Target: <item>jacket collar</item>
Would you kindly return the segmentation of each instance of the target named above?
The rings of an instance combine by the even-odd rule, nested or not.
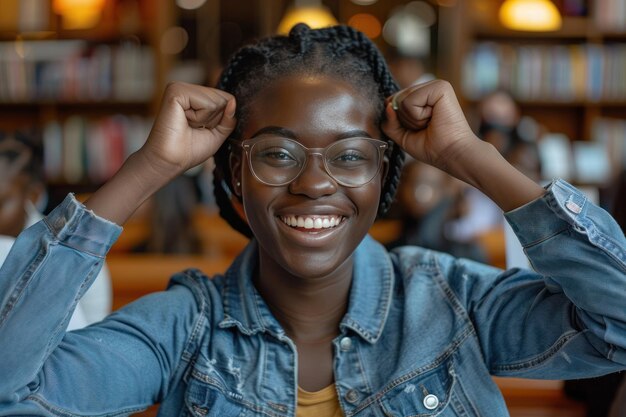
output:
[[[394,277],[390,258],[386,250],[368,234],[355,250],[353,281],[351,287],[348,311],[340,323],[340,328],[344,333],[349,328],[370,343],[375,343],[382,333],[390,307]],[[285,337],[285,333],[252,283],[253,272],[257,265],[258,253],[258,243],[253,239],[226,272],[223,291],[224,317],[219,324],[219,328],[237,327],[243,334],[250,335],[260,332],[268,332],[279,338]]]

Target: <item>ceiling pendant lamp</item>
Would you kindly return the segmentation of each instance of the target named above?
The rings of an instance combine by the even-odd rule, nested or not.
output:
[[[555,5],[549,0],[505,0],[499,11],[499,19],[504,26],[510,29],[522,31],[555,31],[561,28],[562,22],[561,16]]]
[[[62,16],[63,28],[72,30],[81,29],[89,29],[95,27],[98,23],[107,0],[53,0],[53,9],[55,13]]]
[[[277,31],[280,34],[288,34],[291,28],[298,23],[305,23],[312,28],[322,28],[338,24],[336,19],[332,14],[329,9],[323,6],[320,1],[304,0],[296,0],[294,6],[289,9],[279,24]]]

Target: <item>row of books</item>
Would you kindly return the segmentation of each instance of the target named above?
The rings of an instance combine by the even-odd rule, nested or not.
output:
[[[594,101],[626,101],[626,78],[623,73],[626,66],[626,45],[621,43],[601,45],[596,44],[522,45],[516,46],[491,42],[476,43],[465,59],[463,71],[463,90],[468,98],[477,99],[496,89],[505,89],[511,92],[518,100],[557,101],[587,100]]]
[[[626,0],[595,0],[592,2],[594,8],[593,12],[596,27],[605,31],[622,32],[626,31]]]
[[[82,183],[101,184],[112,176],[119,168],[128,156],[142,146],[148,136],[153,120],[140,116],[113,115],[108,117],[96,119],[73,116],[63,121],[53,121],[46,124],[43,130],[44,171],[48,182],[72,184]],[[542,164],[542,175],[545,179],[558,177],[584,184],[606,184],[615,172],[626,169],[626,119],[599,118],[594,121],[591,141],[572,141],[563,134],[547,134],[538,142]]]
[[[62,101],[66,102],[103,101],[147,101],[153,97],[155,86],[155,58],[152,48],[132,42],[126,42],[116,45],[99,44],[93,45],[81,40],[18,41],[0,43],[0,102]]]
[[[591,140],[585,141],[572,141],[566,135],[558,133],[551,133],[544,135],[538,143],[542,166],[542,178],[561,178],[581,184],[607,185],[615,178],[616,174],[626,169],[626,119],[598,118],[593,123]]]
[[[572,141],[563,133],[549,133],[544,135],[538,143],[539,153],[541,161],[541,175],[543,179],[560,178],[579,184],[589,184],[600,185],[607,184],[610,180],[611,169],[608,163],[608,156],[605,144],[589,141]]]
[[[72,116],[63,121],[53,121],[46,124],[43,130],[44,169],[47,181],[54,183],[89,183],[100,184],[112,176],[119,168],[127,157],[141,147],[148,136],[152,123],[151,119],[140,116],[113,115],[104,118],[90,119],[78,116]]]

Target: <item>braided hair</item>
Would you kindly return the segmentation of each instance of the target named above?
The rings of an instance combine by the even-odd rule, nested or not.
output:
[[[379,50],[364,34],[350,27],[341,25],[322,29],[310,29],[306,24],[297,24],[287,36],[274,36],[244,47],[234,54],[220,77],[217,88],[233,94],[237,101],[237,125],[231,136],[238,138],[249,114],[248,107],[254,97],[263,87],[280,78],[291,75],[322,74],[344,80],[362,91],[365,97],[378,97],[377,101],[373,103],[381,121],[384,114],[384,99],[396,92],[398,88]],[[252,231],[232,206],[231,199],[236,198],[231,187],[231,174],[229,162],[230,146],[227,141],[215,154],[214,193],[221,216],[235,229],[248,237],[252,237]],[[379,203],[378,216],[382,215],[388,210],[394,199],[404,159],[404,152],[383,134],[383,139],[389,144],[386,153],[389,164]]]

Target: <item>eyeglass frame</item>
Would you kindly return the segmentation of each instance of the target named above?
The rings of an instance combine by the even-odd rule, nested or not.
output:
[[[248,164],[249,169],[257,180],[265,185],[278,187],[287,185],[298,179],[308,164],[310,155],[319,155],[322,159],[325,172],[332,180],[343,186],[350,188],[355,188],[363,186],[371,182],[379,174],[384,162],[384,153],[389,145],[384,141],[379,139],[364,137],[359,137],[345,138],[334,142],[323,148],[308,148],[296,140],[285,137],[280,138],[295,143],[305,151],[306,155],[305,163],[300,168],[299,172],[291,180],[277,184],[268,183],[260,178],[252,167],[251,154],[249,151],[256,143],[269,139],[267,136],[260,136],[258,137],[244,140],[242,139],[229,138],[229,143],[239,147],[244,150]],[[367,141],[373,144],[379,152],[379,161],[377,169],[372,178],[362,184],[356,185],[348,184],[336,178],[330,171],[327,165],[327,161],[324,154],[327,149],[332,146],[341,141],[353,140],[358,139]]]

